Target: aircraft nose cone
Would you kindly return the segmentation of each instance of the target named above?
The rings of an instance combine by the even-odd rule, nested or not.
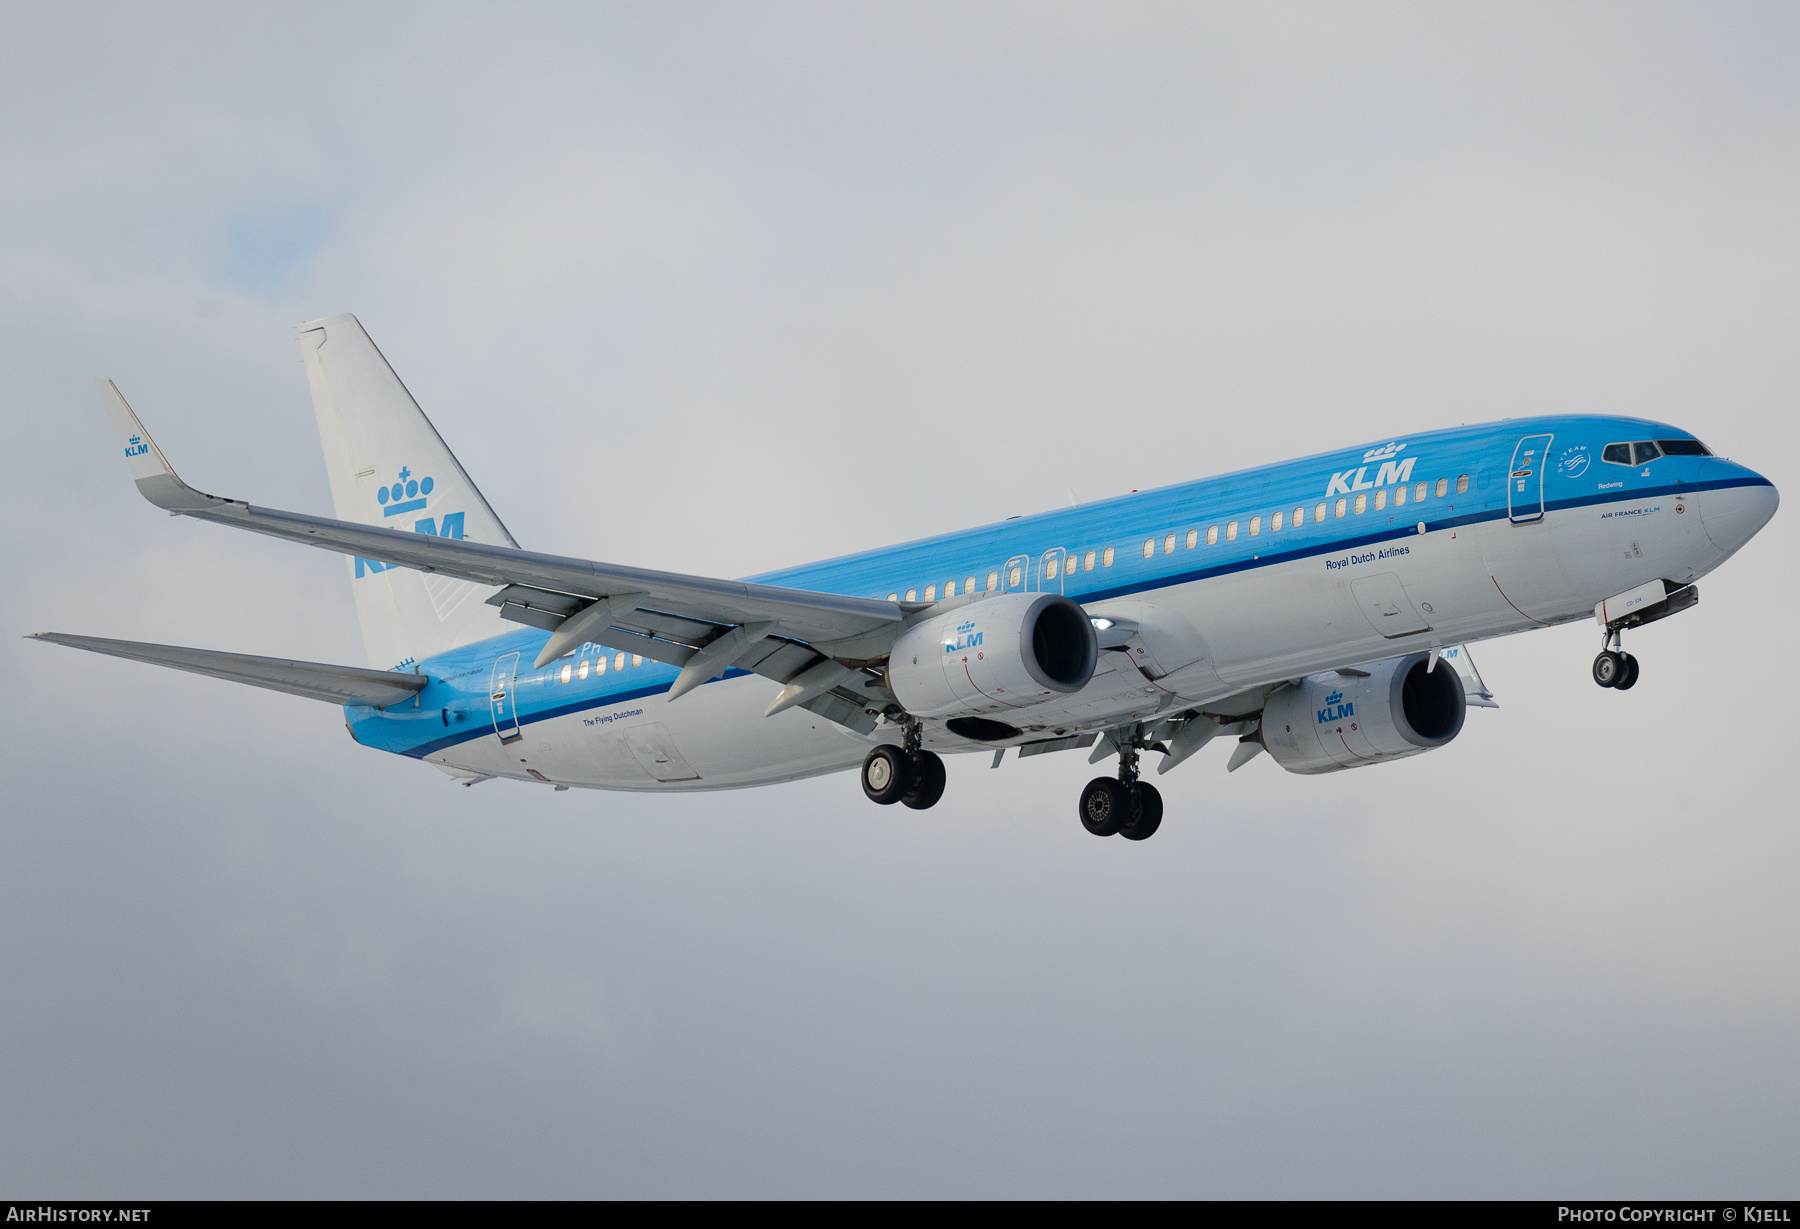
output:
[[[1723,551],[1734,552],[1750,540],[1773,516],[1779,505],[1779,495],[1773,484],[1745,468],[1718,461],[1711,461],[1704,466],[1699,475],[1700,482],[1715,481],[1728,476],[1738,478],[1740,484],[1706,491],[1701,500],[1702,525],[1709,539]]]

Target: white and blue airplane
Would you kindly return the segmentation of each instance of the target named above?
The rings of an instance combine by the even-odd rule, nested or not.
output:
[[[1314,775],[1401,759],[1449,744],[1462,730],[1467,705],[1494,705],[1465,647],[1472,641],[1593,617],[1604,637],[1592,674],[1599,685],[1629,690],[1640,667],[1622,648],[1623,631],[1694,606],[1697,581],[1742,547],[1775,513],[1779,497],[1771,482],[1672,426],[1631,418],[1574,415],[1523,419],[1423,433],[1088,504],[731,582],[522,550],[353,315],[305,323],[299,331],[337,517],[279,511],[202,493],[182,482],[111,381],[96,381],[139,491],[158,508],[345,554],[369,664],[356,668],[51,633],[44,640],[338,703],[357,743],[429,762],[467,785],[501,777],[553,786],[666,792],[747,787],[856,768],[871,800],[928,809],[945,790],[944,752],[1034,755],[1085,747],[1119,767],[1085,786],[1078,811],[1090,833],[1145,839],[1161,824],[1162,798],[1139,774],[1140,752],[1156,750],[1164,774],[1219,737],[1235,738],[1230,770],[1265,752],[1287,771]]]

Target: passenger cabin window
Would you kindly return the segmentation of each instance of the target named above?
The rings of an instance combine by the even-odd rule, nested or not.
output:
[[[1278,511],[1272,515],[1271,524],[1271,532],[1280,532],[1283,527],[1284,519],[1284,512]]]
[[[1260,515],[1251,519],[1249,523],[1249,535],[1253,537],[1260,535],[1262,519]]]
[[[1151,558],[1154,553],[1154,547],[1155,543],[1153,538],[1148,538],[1144,541],[1142,553],[1145,558]]]
[[[1414,498],[1416,502],[1423,502],[1427,497],[1427,482],[1418,482],[1414,490]]]
[[[1633,448],[1635,453],[1635,464],[1643,465],[1658,458],[1663,454],[1656,443],[1651,441],[1634,442]]]
[[[1215,525],[1208,528],[1206,538],[1207,545],[1211,546],[1216,545],[1219,539],[1219,527]]]
[[[587,659],[583,658],[579,663],[576,674],[579,679],[584,680],[588,677],[589,669],[589,663]]]
[[[1469,475],[1464,474],[1457,477],[1456,490],[1458,494],[1466,493],[1469,487]]]
[[[1323,522],[1326,518],[1327,512],[1327,503],[1321,502],[1316,505],[1313,518],[1315,523]]]
[[[1375,495],[1374,500],[1374,506],[1377,511],[1383,510],[1386,506],[1388,493],[1386,490],[1378,490]]]
[[[1292,526],[1297,529],[1305,524],[1305,511],[1303,507],[1297,507],[1293,510],[1292,519]]]
[[[1336,518],[1341,518],[1346,515],[1347,507],[1347,500],[1343,498],[1339,498],[1336,502],[1334,510],[1334,514]]]
[[[1165,537],[1163,549],[1165,554],[1172,554],[1176,547],[1177,536],[1171,533]]]
[[[1197,529],[1191,529],[1187,532],[1185,545],[1187,549],[1193,549],[1197,546],[1198,540],[1198,533]]]
[[[1104,567],[1111,567],[1114,563],[1115,548],[1109,547],[1104,549],[1102,563]]]
[[[977,577],[973,575],[966,577],[964,582],[963,591],[965,595],[974,595],[977,585]]]
[[[908,603],[917,601],[917,589],[910,589],[906,591],[905,599]]]
[[[1057,563],[1054,558],[1044,560],[1043,575],[1043,579],[1050,580],[1056,577],[1058,569]]]
[[[1082,564],[1083,570],[1088,571],[1094,570],[1096,563],[1096,552],[1092,551],[1087,551],[1083,557]]]
[[[1656,442],[1665,456],[1710,456],[1714,455],[1704,444],[1696,439],[1658,440]]]
[[[1440,498],[1444,497],[1447,493],[1448,485],[1447,479],[1439,479],[1436,484],[1435,491],[1435,495]]]
[[[603,656],[597,659],[595,665],[595,671],[596,677],[602,675],[606,672],[608,665],[608,659]]]
[[[569,664],[565,664],[560,673],[560,681],[565,684],[571,681],[573,673],[573,666]]]
[[[999,575],[998,571],[991,571],[986,578],[986,590],[990,592],[997,590],[999,586]]]
[[[1018,567],[1013,567],[1010,572],[1009,583],[1014,589],[1021,587],[1022,583],[1022,568]]]
[[[614,663],[614,669],[620,671],[625,668],[627,656],[625,653],[621,652],[616,655]]]
[[[632,655],[631,663],[634,668],[641,666],[644,659],[641,655]]]
[[[1228,541],[1235,540],[1238,535],[1238,522],[1234,520],[1228,523],[1226,530],[1226,537]]]
[[[1071,553],[1066,556],[1064,566],[1064,576],[1073,575],[1077,567],[1077,559],[1075,555]]]
[[[890,592],[887,596],[887,600],[891,602],[898,600],[898,592]]]
[[[1355,513],[1359,515],[1363,514],[1367,508],[1367,498],[1366,494],[1358,494],[1355,498]]]
[[[926,587],[925,596],[925,601],[933,603],[936,599],[936,584]]]
[[[1395,490],[1394,495],[1394,503],[1396,507],[1404,506],[1407,501],[1407,489],[1404,485]]]

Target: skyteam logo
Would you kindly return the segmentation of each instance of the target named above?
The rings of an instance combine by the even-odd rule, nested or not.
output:
[[[1317,723],[1325,724],[1344,719],[1354,715],[1354,703],[1343,703],[1343,695],[1341,691],[1334,691],[1326,697],[1326,707],[1316,712]]]
[[[149,450],[148,446],[140,436],[131,436],[124,451],[128,458],[146,454]]]
[[[983,633],[975,630],[975,623],[971,621],[958,625],[954,640],[944,642],[946,654],[951,654],[967,649],[981,646],[983,642]]]
[[[377,501],[382,507],[382,517],[388,518],[425,509],[435,484],[432,477],[415,478],[409,468],[403,467],[392,484],[386,484],[376,490]],[[417,519],[412,525],[415,532],[459,540],[464,539],[465,511],[443,513],[441,529],[438,517],[430,516]],[[357,556],[355,560],[355,577],[359,579],[370,573],[379,573],[397,566]]]
[[[1397,457],[1406,447],[1405,443],[1391,442],[1385,446],[1369,450],[1363,454],[1364,465],[1356,469],[1333,474],[1328,484],[1327,497],[1392,485],[1402,485],[1410,482],[1416,456],[1401,460]],[[1378,466],[1374,481],[1368,479],[1368,468]]]

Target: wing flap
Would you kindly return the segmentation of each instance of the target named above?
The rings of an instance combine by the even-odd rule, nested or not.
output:
[[[204,675],[341,705],[358,704],[386,707],[412,698],[428,684],[427,676],[214,651],[55,633],[42,633],[28,638]]]

